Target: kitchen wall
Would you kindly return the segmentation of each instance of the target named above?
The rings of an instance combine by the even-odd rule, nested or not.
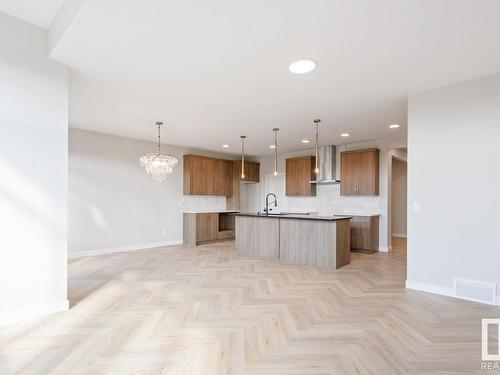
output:
[[[406,237],[407,225],[407,163],[398,159],[394,158],[392,160],[392,182],[391,213],[391,226],[392,236],[402,237]]]
[[[497,286],[497,303],[500,303],[500,232],[497,215],[500,210],[500,146],[500,74],[433,90],[410,96],[408,110],[409,132],[408,141],[408,264],[407,287],[448,295],[454,295],[454,279],[459,278],[491,283]]]
[[[325,215],[342,214],[380,214],[380,223],[379,234],[380,242],[379,247],[381,251],[387,251],[391,245],[389,228],[388,224],[389,196],[388,192],[390,171],[389,161],[395,150],[406,145],[384,141],[376,141],[337,146],[337,178],[340,178],[340,152],[349,150],[376,147],[380,149],[380,195],[368,197],[354,197],[340,196],[340,185],[318,185],[316,197],[285,197],[285,177],[283,172],[285,168],[285,159],[290,157],[315,154],[313,149],[306,150],[278,155],[278,164],[279,176],[273,176],[274,166],[274,155],[268,155],[260,158],[261,166],[261,184],[248,184],[245,188],[245,192],[242,199],[242,211],[248,211],[255,212],[263,209],[266,194],[270,192],[277,194],[279,206],[276,210],[291,211],[310,211]]]
[[[47,60],[47,31],[0,13],[0,218],[0,325],[14,321],[68,309],[67,292],[67,162],[68,93],[67,67]]]
[[[198,150],[162,145],[162,151],[176,156],[179,162],[171,176],[164,183],[156,183],[139,164],[140,156],[155,149],[156,143],[70,128],[69,135],[69,200],[68,204],[69,246],[70,256],[90,255],[106,252],[129,250],[176,244],[182,243],[182,211],[226,210],[226,198],[206,196],[183,196],[183,154],[194,153],[226,158],[233,158],[227,155],[208,153]]]

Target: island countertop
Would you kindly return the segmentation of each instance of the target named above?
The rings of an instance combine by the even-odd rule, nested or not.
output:
[[[253,213],[239,212],[234,214],[237,216],[244,216],[264,218],[291,219],[311,220],[332,221],[343,220],[347,220],[352,218],[352,216],[339,216],[341,215],[324,216],[312,214],[292,214],[294,213],[271,214],[267,215],[263,213]]]

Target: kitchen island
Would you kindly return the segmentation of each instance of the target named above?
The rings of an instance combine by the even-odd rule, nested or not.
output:
[[[325,268],[335,269],[350,263],[350,216],[327,216],[292,214],[274,214],[270,215],[253,213],[237,213],[235,230],[236,242],[236,249],[241,255],[275,259],[284,263],[313,265]]]

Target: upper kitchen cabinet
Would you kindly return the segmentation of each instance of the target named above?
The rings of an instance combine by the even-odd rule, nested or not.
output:
[[[316,160],[314,156],[303,156],[286,159],[286,196],[316,196],[316,185],[309,182],[316,179],[314,171],[315,167],[315,162]]]
[[[260,182],[260,163],[257,162],[247,161],[244,162],[244,167],[245,177],[241,179],[241,160],[236,160],[232,162],[234,162],[236,166],[236,171],[237,169],[239,179],[243,182],[256,183]]]
[[[379,163],[380,155],[379,149],[374,148],[370,149],[360,150],[341,152],[341,195],[348,196],[370,196],[379,195]]]
[[[233,173],[232,162],[228,160],[214,158],[196,155],[184,155],[184,195],[200,195],[223,196],[230,196],[233,194],[232,189],[232,179]]]

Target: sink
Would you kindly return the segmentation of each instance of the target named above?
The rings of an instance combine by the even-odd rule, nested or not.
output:
[[[275,216],[294,215],[309,215],[312,213],[308,212],[297,212],[288,211],[284,212],[271,212],[268,214],[267,214],[264,212],[259,212],[258,215],[263,216]]]
[[[258,212],[258,215],[261,216],[280,216],[288,214],[286,213],[274,213],[272,212],[268,213],[262,212]]]

